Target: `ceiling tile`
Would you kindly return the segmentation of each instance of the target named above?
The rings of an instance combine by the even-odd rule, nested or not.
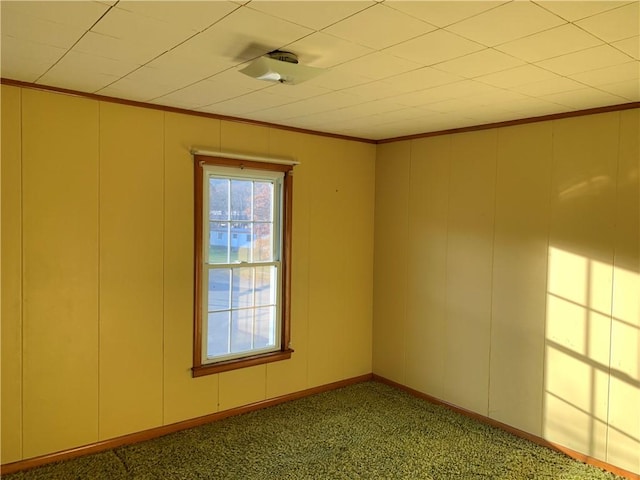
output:
[[[185,108],[199,108],[243,95],[252,92],[252,89],[232,83],[227,84],[225,89],[221,88],[219,82],[213,82],[208,80],[204,80],[154,99],[155,103],[162,103],[164,100],[167,104],[174,105],[179,105]]]
[[[537,64],[542,67],[562,75],[572,75],[578,73],[623,63],[630,61],[628,56],[608,45],[602,45],[570,54],[539,62]]]
[[[579,28],[571,24],[567,24],[536,34],[513,41],[496,47],[499,50],[520,58],[529,62],[535,62],[546,59],[601,45],[602,41]]]
[[[383,4],[378,4],[327,28],[323,31],[336,36],[374,49],[382,49],[421,35],[435,29],[435,27],[422,21],[408,16],[403,13],[388,7]]]
[[[316,32],[312,34],[285,46],[284,49],[295,53],[302,64],[320,68],[329,68],[357,58],[373,52],[374,50],[352,42],[347,41],[323,32]]]
[[[640,36],[636,36],[628,39],[623,40],[610,44],[616,49],[620,50],[636,60],[640,60]]]
[[[518,118],[525,118],[560,113],[567,110],[565,106],[537,98],[527,97],[527,98],[511,100],[502,104],[502,108],[513,111],[518,114]]]
[[[420,68],[419,64],[385,53],[380,52],[376,52],[342,64],[332,69],[334,72],[360,75],[374,80],[378,80],[395,75]]]
[[[415,91],[446,84],[460,81],[464,79],[457,75],[439,70],[431,67],[422,67],[422,68],[388,78],[387,81],[397,88],[407,92]]]
[[[627,5],[587,18],[575,23],[579,26],[607,42],[612,42],[636,36],[640,33],[640,2],[636,1]]]
[[[45,65],[51,66],[63,56],[67,50],[63,48],[38,43],[13,37],[3,34],[0,43],[0,60],[2,60],[2,67],[4,71],[14,59],[27,60]]]
[[[372,82],[371,78],[355,73],[340,71],[335,70],[337,69],[330,69],[305,83],[307,85],[311,85],[332,90],[341,90]]]
[[[628,3],[628,1],[602,0],[590,0],[586,1],[566,0],[537,0],[536,3],[542,7],[571,22],[582,19],[607,10],[613,9]]]
[[[549,79],[513,87],[512,90],[531,96],[537,97],[571,91],[584,87],[584,85],[565,77],[556,76],[556,77]]]
[[[626,99],[630,101],[636,102],[640,101],[640,81],[636,80],[628,80],[616,82],[599,86],[598,88],[609,93]]]
[[[279,49],[313,33],[313,30],[294,24],[248,8],[241,8],[234,11],[217,23],[203,32],[191,38],[180,47],[185,54],[207,58],[221,57],[236,64],[248,61],[274,50]]]
[[[435,65],[435,68],[459,75],[468,78],[474,78],[483,75],[508,69],[517,66],[521,65],[525,62],[523,61],[490,48]]]
[[[91,1],[76,2],[70,1],[2,1],[2,11],[3,15],[13,11],[29,16],[56,23],[88,29],[108,10],[109,6],[102,3]]]
[[[504,1],[428,1],[424,2],[418,1],[407,1],[387,0],[385,4],[392,8],[399,10],[409,15],[417,18],[439,27],[444,27],[460,21],[496,7],[507,2]]]
[[[191,76],[200,77],[199,79],[203,79],[235,66],[233,62],[219,57],[207,58],[203,56],[194,55],[190,52],[185,50],[182,45],[175,48],[159,56],[147,64],[147,66],[155,68],[173,70],[180,70],[186,72]]]
[[[498,87],[507,89],[513,87],[526,84],[549,79],[557,78],[556,74],[535,66],[527,64],[525,65],[495,73],[478,77],[475,80]]]
[[[516,1],[498,7],[448,27],[447,29],[474,41],[481,43],[487,46],[494,46],[520,38],[566,23],[564,20],[536,5],[530,2]]]
[[[143,66],[124,77],[137,83],[148,83],[157,85],[167,87],[166,92],[174,91],[197,82],[204,79],[191,71],[180,69],[158,68],[149,66]]]
[[[108,86],[97,91],[98,94],[137,101],[148,102],[158,97],[168,94],[173,88],[162,84],[145,82],[139,82],[125,77]]]
[[[131,62],[125,62],[100,56],[86,54],[71,50],[52,68],[60,76],[64,70],[69,77],[73,77],[78,72],[84,71],[115,76],[118,78],[124,76],[140,67],[139,63]]]
[[[586,87],[581,89],[563,93],[543,96],[542,99],[576,109],[597,108],[595,107],[614,105],[624,103],[627,99],[593,88]]]
[[[276,92],[281,96],[289,98],[293,101],[298,101],[302,99],[315,97],[316,96],[323,95],[332,92],[332,90],[311,84],[307,83],[294,85],[276,83],[272,83],[266,88],[272,93]]]
[[[342,92],[359,97],[363,101],[370,101],[382,99],[401,94],[406,91],[392,79],[381,80],[370,82],[369,83],[341,90]]]
[[[265,118],[282,120],[314,113],[322,112],[349,106],[362,101],[357,97],[340,92],[332,92],[326,94],[269,109],[265,114]]]
[[[141,43],[131,40],[125,40],[89,31],[73,46],[73,51],[106,57],[127,62],[134,62],[140,64],[146,63],[163,52],[165,48]]]
[[[257,1],[253,0],[247,7],[261,11],[275,17],[281,18],[300,25],[317,30],[323,29],[375,4],[373,1],[335,1],[331,2],[323,1],[306,1],[302,2],[282,1]]]
[[[588,71],[571,76],[574,79],[582,83],[592,86],[596,86],[609,84],[622,81],[636,80],[640,85],[640,63],[631,61],[626,63],[600,69]]]
[[[278,95],[274,95],[265,90],[260,90],[243,95],[202,108],[202,110],[214,111],[221,114],[239,114],[237,112],[244,114],[272,108],[285,104],[290,103],[290,100],[284,98]]]
[[[485,47],[479,44],[460,37],[444,30],[438,30],[391,47],[385,50],[388,53],[428,66],[452,59],[477,51],[484,49]]]
[[[494,87],[471,80],[464,80],[457,82],[451,83],[408,93],[393,97],[391,99],[401,104],[409,106],[426,105],[440,101],[493,92],[497,89]]]
[[[185,40],[195,33],[189,28],[128,11],[116,6],[109,11],[92,29],[93,32],[125,40],[130,40],[141,44],[152,45],[165,52],[177,43]]]
[[[26,14],[19,8],[5,8],[3,1],[2,4],[2,13],[0,21],[2,35],[61,48],[69,48],[86,32],[85,28],[76,26],[62,24],[43,19]]]
[[[220,0],[214,1],[159,1],[119,0],[117,7],[140,16],[149,17],[170,24],[188,28],[194,32],[201,31],[212,25],[236,9],[241,7],[234,3]]]
[[[87,70],[77,70],[70,76],[67,69],[59,68],[57,65],[44,75],[38,79],[36,83],[44,85],[58,85],[62,80],[68,89],[91,93],[95,92],[118,80],[119,76]]]

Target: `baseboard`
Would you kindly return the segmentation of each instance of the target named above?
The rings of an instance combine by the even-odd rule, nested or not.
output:
[[[404,391],[414,396],[425,400],[431,403],[444,406],[456,412],[484,423],[501,429],[516,436],[526,439],[537,444],[554,450],[562,453],[574,459],[626,478],[630,480],[640,480],[640,475],[629,471],[578,452],[563,446],[546,440],[540,437],[521,430],[491,418],[460,407],[437,398],[375,374],[373,374],[371,379]]]
[[[179,422],[150,429],[53,453],[0,465],[0,473],[5,475],[55,462],[72,459],[82,456],[100,452],[123,446],[148,440],[183,430],[199,426],[229,417],[262,409],[309,396],[333,390],[373,379],[371,374],[366,374],[277,397],[260,401],[247,405]]]

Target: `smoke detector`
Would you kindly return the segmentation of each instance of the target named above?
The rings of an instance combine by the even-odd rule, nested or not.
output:
[[[325,71],[324,69],[305,66],[298,63],[297,55],[291,52],[275,50],[263,56],[256,59],[243,69],[239,71],[253,78],[266,81],[278,82],[291,85],[300,83],[311,79]]]

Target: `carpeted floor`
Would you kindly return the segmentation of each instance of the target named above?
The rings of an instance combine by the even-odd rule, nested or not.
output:
[[[434,480],[518,479],[589,480],[622,478],[572,460],[563,455],[429,403],[377,382],[367,382],[230,418],[142,443],[6,476],[5,480],[83,479],[134,479],[139,480],[172,479],[239,479],[243,480],[298,479],[426,479]]]

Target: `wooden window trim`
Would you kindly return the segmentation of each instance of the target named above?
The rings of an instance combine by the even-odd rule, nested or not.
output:
[[[194,159],[194,238],[195,242],[194,263],[194,335],[192,376],[197,377],[257,365],[289,359],[293,351],[290,347],[291,275],[292,198],[293,179],[293,165],[263,162],[199,155],[195,154]],[[283,235],[282,244],[281,313],[280,350],[207,364],[202,362],[202,304],[204,300],[202,296],[203,228],[203,169],[205,165],[232,167],[284,172],[283,186],[282,229]]]

